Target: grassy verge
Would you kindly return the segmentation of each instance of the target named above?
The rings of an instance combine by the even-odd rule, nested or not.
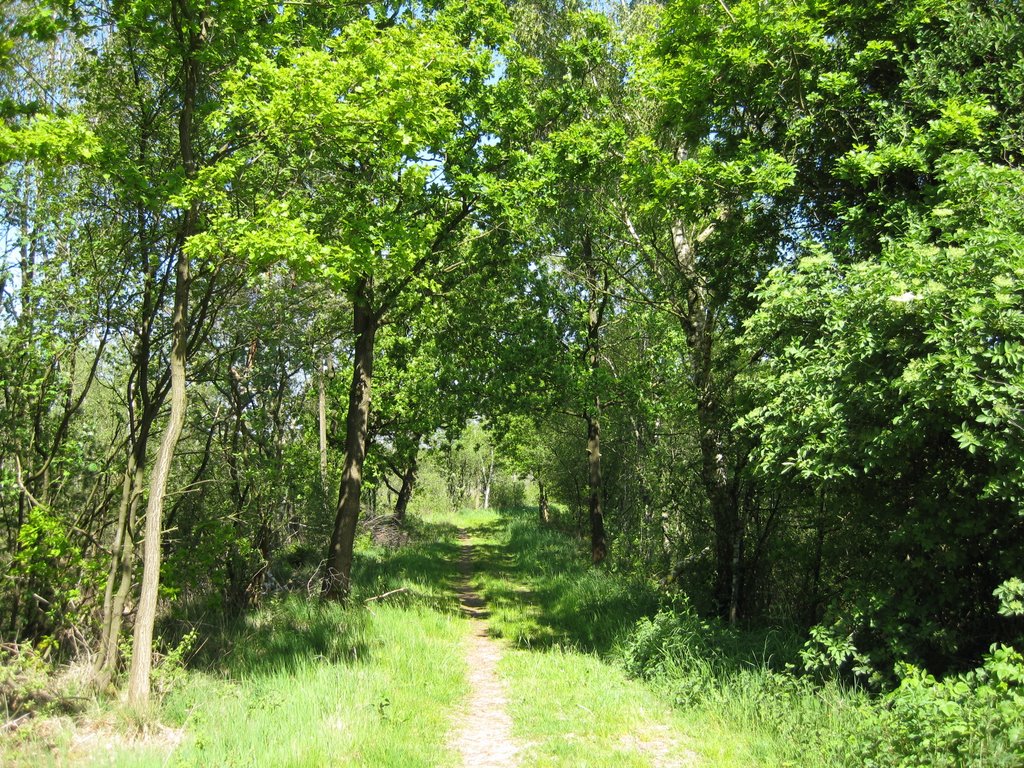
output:
[[[110,701],[92,700],[78,716],[42,716],[0,740],[0,766],[224,766],[449,766],[458,760],[446,744],[452,717],[467,693],[463,644],[467,624],[459,617],[454,587],[458,579],[459,529],[467,529],[475,546],[474,586],[488,600],[490,631],[509,642],[499,670],[508,685],[508,704],[524,767],[579,767],[789,766],[804,768],[870,765],[1020,765],[998,728],[1021,719],[1011,712],[1000,720],[986,714],[988,687],[925,680],[901,689],[888,708],[855,692],[797,677],[785,667],[797,644],[780,632],[738,632],[697,616],[682,599],[667,607],[652,585],[590,566],[584,541],[538,525],[531,512],[499,514],[484,512],[435,515],[412,524],[412,541],[397,550],[359,543],[353,608],[345,609],[297,595],[275,600],[237,620],[211,623],[196,616],[165,625],[163,635],[179,645],[157,670],[158,705],[155,718],[141,722]],[[1018,699],[1019,662],[1000,656],[986,673]],[[938,756],[964,754],[974,761],[900,760],[940,741]],[[978,760],[976,731],[995,734],[986,754],[1004,755],[1000,760]]]
[[[849,766],[848,743],[863,715],[864,697],[836,686],[816,686],[785,671],[784,663],[796,646],[780,632],[737,633],[697,618],[684,605],[658,614],[658,597],[651,585],[590,567],[584,542],[538,525],[529,512],[475,519],[472,529],[479,562],[475,582],[489,602],[492,633],[508,639],[516,650],[507,655],[503,665],[512,690],[513,717],[519,737],[529,746],[528,765],[561,766],[586,765]]]
[[[202,646],[185,655],[187,663],[164,666],[157,678],[162,692],[154,720],[138,722],[112,702],[94,701],[80,718],[43,718],[0,744],[0,765],[220,766],[442,766],[455,764],[445,745],[451,711],[466,693],[465,668],[459,640],[465,632],[451,588],[456,576],[455,528],[448,523],[418,524],[412,544],[392,551],[361,542],[354,607],[347,610],[296,595],[276,600],[234,622],[197,627]],[[364,606],[365,599],[395,589],[405,590]]]

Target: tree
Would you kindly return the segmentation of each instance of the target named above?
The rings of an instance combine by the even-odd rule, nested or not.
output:
[[[534,79],[540,94],[536,100],[534,159],[531,171],[521,182],[538,191],[527,221],[518,224],[531,242],[534,259],[550,262],[549,271],[571,303],[550,305],[563,332],[568,356],[578,360],[562,362],[574,367],[575,388],[562,406],[577,413],[585,424],[589,518],[592,562],[599,563],[607,557],[601,443],[602,403],[608,388],[603,367],[602,337],[613,310],[612,286],[621,254],[622,226],[616,215],[620,169],[614,158],[621,157],[625,131],[619,115],[623,107],[624,64],[619,58],[612,23],[605,15],[570,5],[561,10],[541,9],[539,16],[521,24],[521,36],[531,45],[538,64]],[[546,38],[530,39],[539,24],[551,25]]]
[[[767,17],[759,4],[670,3],[650,43],[637,46],[639,82],[655,113],[647,131],[633,140],[628,151],[626,183],[634,194],[624,211],[638,253],[645,263],[647,300],[662,305],[679,322],[687,343],[689,389],[693,394],[700,453],[700,474],[714,530],[715,598],[720,614],[735,622],[743,596],[744,519],[742,501],[750,446],[733,434],[735,379],[745,364],[734,348],[741,319],[751,312],[749,295],[760,275],[779,259],[793,221],[793,133],[801,124],[798,97],[806,76],[799,67],[775,67],[774,61],[810,62],[820,43],[819,30],[800,6],[783,6]]]
[[[80,608],[95,585],[92,576],[78,578],[89,559],[92,541],[85,529],[101,516],[106,497],[109,463],[104,454],[118,438],[101,430],[79,429],[112,330],[111,313],[116,283],[106,273],[112,260],[105,252],[106,242],[83,225],[90,220],[79,211],[89,196],[88,170],[100,148],[83,117],[67,110],[74,100],[74,77],[81,50],[75,35],[68,31],[68,16],[49,9],[9,4],[3,8],[4,46],[18,64],[0,68],[0,215],[5,251],[0,273],[0,385],[3,407],[0,422],[0,514],[5,536],[3,563],[9,585],[2,600],[7,636],[35,640],[49,652],[65,641],[76,642],[71,628],[84,618]]]
[[[930,24],[905,28],[898,22],[920,9],[913,3],[874,28],[876,40],[859,43],[885,65],[888,99],[873,102],[859,142],[840,155],[823,187],[844,192],[833,204],[840,218],[831,237],[804,245],[792,262],[774,269],[759,291],[763,304],[749,321],[749,342],[762,360],[752,380],[759,406],[745,419],[760,435],[759,456],[765,471],[783,471],[833,501],[829,513],[841,519],[842,536],[858,538],[875,555],[868,561],[854,553],[836,555],[848,577],[828,618],[833,634],[854,637],[858,650],[884,671],[894,657],[911,656],[935,669],[979,653],[1004,631],[994,613],[993,589],[1015,573],[1005,558],[1020,547],[1019,490],[1012,422],[1019,406],[1018,307],[1011,290],[1021,267],[1020,173],[1009,161],[1004,138],[1019,133],[1020,112],[998,85],[1006,60],[992,50],[1022,50],[1016,11],[950,3],[937,8]],[[855,70],[847,79],[850,92],[867,74]]]
[[[370,416],[375,344],[378,328],[406,292],[452,270],[453,246],[472,218],[481,190],[476,175],[493,153],[484,145],[486,81],[495,66],[489,49],[498,28],[469,24],[477,9],[442,10],[419,17],[399,12],[389,19],[360,19],[343,26],[339,33],[265,57],[239,69],[232,75],[220,120],[235,135],[260,137],[247,150],[248,161],[239,156],[218,171],[221,191],[232,177],[251,191],[245,215],[237,215],[222,190],[223,211],[201,247],[212,251],[224,248],[249,257],[257,264],[283,257],[306,276],[344,290],[352,300],[354,348],[340,497],[324,582],[324,597],[343,600],[349,592],[353,542],[359,511]]]
[[[218,11],[218,34],[211,37],[212,9],[186,0],[156,1],[113,8],[109,17],[99,19],[110,26],[113,40],[126,39],[124,47],[112,46],[104,52],[112,56],[126,54],[129,74],[138,89],[140,81],[150,76],[160,96],[150,102],[140,101],[139,135],[129,137],[138,144],[139,157],[146,157],[153,128],[149,120],[167,119],[173,127],[171,143],[177,162],[167,175],[130,178],[138,208],[138,227],[146,228],[148,217],[173,221],[165,247],[174,279],[168,364],[170,412],[150,474],[143,548],[143,573],[135,624],[132,665],[126,694],[133,706],[144,707],[148,704],[152,640],[162,560],[161,539],[165,499],[176,449],[186,418],[186,366],[191,350],[202,341],[206,318],[217,291],[216,269],[211,270],[192,317],[189,302],[196,277],[192,267],[193,241],[206,225],[206,211],[197,192],[205,171],[233,152],[233,144],[215,145],[209,121],[211,106],[220,96],[219,76],[229,63],[248,51],[260,49],[260,36],[268,33],[270,25],[262,10],[242,4]],[[173,106],[165,113],[151,108],[162,103],[168,95]],[[151,241],[140,231],[144,264]]]

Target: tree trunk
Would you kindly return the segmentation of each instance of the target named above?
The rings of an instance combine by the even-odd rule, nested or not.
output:
[[[607,557],[607,544],[603,516],[603,499],[600,436],[601,398],[596,390],[593,394],[592,409],[585,414],[587,430],[587,453],[589,500],[589,513],[591,533],[592,562],[597,565]],[[608,299],[608,278],[606,272],[602,279],[603,285],[599,287],[599,274],[594,261],[591,235],[587,234],[583,239],[583,262],[587,272],[589,294],[587,326],[587,362],[591,375],[591,386],[596,388],[596,381],[601,359],[600,354],[601,332]]]
[[[493,448],[489,455],[488,462],[483,471],[483,508],[487,511],[490,507],[490,498],[495,466],[495,454]]]
[[[821,584],[822,578],[823,556],[826,531],[825,522],[826,505],[824,492],[820,492],[820,498],[817,518],[814,525],[815,529],[815,547],[811,578],[810,598],[808,602],[806,623],[811,626],[821,620],[825,602]]]
[[[703,433],[700,442],[702,462],[701,479],[709,503],[715,538],[716,574],[714,596],[720,615],[734,623],[738,615],[739,589],[734,577],[739,571],[738,553],[739,539],[742,534],[741,523],[728,472],[728,466],[726,461],[724,440],[718,427],[707,424],[706,408],[698,407],[698,422]]]
[[[698,441],[701,453],[701,480],[709,506],[714,529],[716,567],[714,598],[720,616],[734,624],[738,617],[738,606],[741,598],[739,580],[741,563],[740,542],[743,532],[733,480],[730,476],[727,443],[720,413],[719,396],[713,374],[712,349],[712,330],[706,320],[710,313],[705,304],[691,312],[692,322],[688,324],[686,335],[690,352],[692,377],[697,392],[696,413],[700,435]]]
[[[101,690],[109,686],[118,664],[120,634],[124,608],[131,589],[135,559],[134,535],[145,477],[148,446],[154,420],[163,400],[159,392],[151,393],[149,373],[154,315],[160,310],[154,297],[157,266],[148,242],[147,211],[140,203],[136,211],[140,247],[141,264],[144,274],[142,318],[133,354],[134,386],[129,382],[126,398],[129,410],[129,435],[128,458],[107,583],[105,589],[100,639],[94,670],[96,684]],[[146,143],[144,138],[140,150],[140,158],[146,154]],[[134,416],[136,403],[138,408],[138,423]]]
[[[538,479],[538,485],[539,497],[538,501],[539,509],[539,519],[541,524],[546,524],[550,522],[550,516],[548,498],[543,482]]]
[[[743,527],[741,522],[742,518],[737,516],[732,536],[732,556],[730,590],[728,613],[729,624],[736,624],[739,614],[742,580],[743,582],[744,534]]]
[[[115,588],[124,558],[125,552],[131,539],[131,533],[128,529],[128,512],[133,493],[133,484],[135,477],[134,451],[130,449],[128,453],[128,464],[125,471],[114,539],[111,550],[111,561],[105,586],[98,649],[93,664],[93,675],[96,685],[102,689],[109,685],[117,651],[117,642],[110,643],[114,625],[113,608]]]
[[[318,385],[318,412],[320,472],[322,487],[326,495],[328,480],[327,422],[326,403],[326,388],[327,362],[326,358],[322,361]]]
[[[164,501],[173,458],[184,422],[187,402],[186,393],[186,365],[188,338],[187,316],[190,276],[189,259],[182,239],[177,257],[175,293],[172,320],[172,346],[170,358],[171,387],[170,394],[171,409],[169,419],[153,467],[147,504],[143,552],[143,574],[135,625],[132,660],[128,683],[127,698],[132,707],[142,708],[148,706],[152,652],[152,638],[155,621],[161,562],[161,541]],[[194,205],[187,216],[192,217],[197,212]]]
[[[694,385],[701,457],[701,478],[714,526],[716,568],[714,595],[720,616],[734,622],[738,618],[739,582],[733,578],[740,568],[739,540],[742,536],[742,523],[730,476],[725,432],[720,411],[721,392],[714,378],[713,348],[715,328],[715,311],[705,278],[697,268],[696,247],[714,232],[714,224],[692,238],[679,221],[671,229],[676,266],[687,285],[685,309],[680,315],[687,342],[692,381]]]
[[[119,510],[117,528],[112,548],[110,568],[105,589],[99,648],[94,665],[95,682],[98,688],[104,689],[108,687],[117,668],[119,649],[118,645],[124,609],[131,586],[134,567],[134,536],[138,509],[145,477],[145,460],[151,420],[145,417],[129,456]]]
[[[188,305],[191,277],[187,241],[197,230],[199,218],[198,202],[193,201],[184,213],[176,244],[175,289],[172,313],[172,339],[169,363],[171,384],[170,391],[170,416],[153,466],[147,503],[143,551],[143,575],[135,623],[132,658],[126,699],[134,708],[145,708],[149,702],[153,631],[155,622],[162,554],[161,546],[164,500],[175,451],[184,423],[187,404],[186,375],[189,336],[188,331]],[[193,123],[199,87],[200,67],[198,53],[203,42],[201,25],[195,23],[187,0],[171,0],[171,16],[182,44],[181,107],[178,117],[178,149],[186,178],[195,179],[196,165],[193,149]]]
[[[603,517],[600,439],[600,424],[597,415],[588,414],[586,418],[587,428],[588,479],[589,493],[589,511],[591,534],[592,562],[596,564],[602,562],[607,554],[607,545]]]
[[[357,287],[353,313],[355,340],[353,372],[346,425],[345,459],[341,482],[341,490],[334,528],[327,556],[327,566],[322,593],[325,598],[340,601],[345,601],[349,593],[354,540],[360,509],[360,497],[366,450],[366,438],[370,414],[374,342],[378,319],[369,305],[369,282],[364,278]]]
[[[416,447],[410,459],[403,477],[396,504],[394,510],[394,518],[400,524],[405,522],[408,506],[414,487],[418,470],[418,464],[417,460],[418,452],[418,446]]]

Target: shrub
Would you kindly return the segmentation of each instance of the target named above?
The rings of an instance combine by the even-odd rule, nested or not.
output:
[[[902,665],[899,670],[902,678],[899,687],[882,698],[873,723],[862,729],[860,744],[861,763],[867,767],[914,768],[925,766],[932,768],[1014,768],[1024,765],[1024,656],[1007,646],[993,646],[982,667],[967,673],[939,680],[911,665]]]
[[[2,644],[0,648],[0,701],[3,705],[3,710],[0,714],[6,719],[12,719],[26,713],[33,712],[49,702],[53,697],[49,689],[48,666],[41,657],[30,645]]]
[[[809,678],[770,668],[786,659],[786,636],[744,634],[711,620],[702,620],[685,600],[676,610],[662,610],[652,618],[640,620],[621,650],[624,666],[632,674],[652,679],[675,700],[676,706],[711,713],[736,731],[756,735],[751,757],[756,764],[834,766],[845,765],[855,723],[862,717],[863,697],[832,682],[821,688]],[[778,649],[783,660],[772,657]]]
[[[707,640],[713,633],[712,627],[698,617],[687,605],[678,610],[661,610],[652,618],[645,617],[639,620],[622,648],[621,653],[625,668],[631,675],[650,678],[664,673],[670,667],[677,669],[690,665],[706,663],[714,653]]]

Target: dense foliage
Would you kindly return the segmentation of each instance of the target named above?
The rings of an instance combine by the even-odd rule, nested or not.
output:
[[[359,577],[352,550],[360,525],[398,541],[416,505],[537,505],[539,520],[588,537],[593,564],[654,584],[674,610],[639,626],[626,654],[636,674],[675,674],[697,696],[708,680],[678,660],[693,647],[740,626],[785,626],[803,645],[797,686],[852,683],[886,696],[875,741],[853,735],[866,765],[956,764],[966,754],[1009,766],[1019,750],[1024,532],[1024,170],[1024,15],[1018,3],[971,0],[692,0],[606,5],[547,0],[347,4],[178,1],[7,3],[0,5],[0,209],[4,249],[0,284],[0,639],[34,659],[90,658],[100,688],[118,684],[132,643],[131,699],[145,703],[155,616],[195,606],[238,615],[276,589],[300,589],[344,602]]]

